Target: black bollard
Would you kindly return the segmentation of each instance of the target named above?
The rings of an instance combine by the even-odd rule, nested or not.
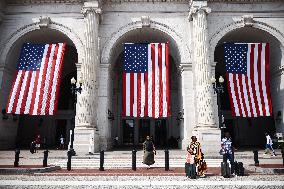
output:
[[[133,149],[132,152],[132,170],[136,171],[136,151],[137,153],[136,149]]]
[[[259,151],[255,150],[253,151],[254,155],[255,166],[259,166],[258,153],[258,152]]]
[[[71,169],[71,165],[72,151],[70,150],[68,150],[67,154],[68,158],[67,165],[67,170],[70,171]]]
[[[47,167],[47,160],[49,151],[47,150],[46,150],[42,153],[44,153],[43,163],[43,167]]]
[[[165,171],[169,171],[169,151],[167,148],[165,151]]]
[[[102,171],[104,171],[104,150],[103,150],[101,151],[100,152],[100,166],[99,170]]]
[[[21,150],[17,149],[15,151],[15,156],[14,167],[19,167],[19,159],[20,151]]]
[[[281,151],[283,162],[283,167],[284,165],[284,147],[282,147]]]

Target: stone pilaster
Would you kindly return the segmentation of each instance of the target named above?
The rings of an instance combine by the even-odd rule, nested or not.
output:
[[[194,127],[193,123],[195,122],[195,112],[192,111],[192,108],[194,105],[193,81],[193,76],[192,63],[183,63],[185,64],[181,64],[180,69],[181,77],[182,97],[182,101],[183,119],[179,120],[180,132],[180,136],[182,136],[181,146],[180,147],[185,150],[190,141],[190,137],[192,136],[192,132]]]
[[[213,150],[220,149],[215,145],[219,145],[220,139],[220,132],[217,128],[216,123],[216,118],[214,112],[213,95],[212,97],[213,92],[211,87],[210,76],[211,69],[209,61],[208,42],[207,19],[207,15],[212,11],[207,5],[207,1],[193,1],[190,11],[190,18],[193,23],[193,40],[194,52],[193,57],[195,77],[196,99],[196,116],[197,120],[196,127],[192,133],[197,136],[204,147],[202,148],[206,151],[209,151],[213,149],[212,146],[217,147]]]
[[[97,125],[97,116],[98,86],[97,77],[98,73],[99,57],[98,37],[99,19],[101,11],[98,1],[93,1],[91,2],[85,2],[81,12],[84,14],[85,20],[85,57],[83,62],[81,66],[81,72],[77,75],[83,80],[82,93],[78,96],[76,118],[75,137],[74,142],[74,146],[75,150],[79,149],[84,152],[88,152],[89,145],[95,145],[91,148],[95,151],[99,151],[100,147],[99,142],[99,137]],[[94,144],[90,144],[90,138],[94,137]]]

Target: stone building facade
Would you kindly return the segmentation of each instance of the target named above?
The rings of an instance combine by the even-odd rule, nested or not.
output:
[[[0,105],[1,109],[5,108],[19,56],[21,45],[25,42],[41,43],[66,42],[70,48],[64,62],[63,78],[58,113],[53,116],[31,116],[21,115],[12,120],[12,115],[8,115],[8,120],[0,119],[0,149],[12,148],[17,144],[28,144],[37,134],[41,134],[45,139],[47,144],[56,145],[59,135],[63,134],[69,142],[69,131],[72,126],[71,120],[73,113],[72,97],[69,91],[69,80],[72,76],[83,79],[83,91],[78,96],[76,108],[75,131],[75,138],[74,143],[76,151],[87,151],[90,144],[94,146],[94,151],[112,148],[116,137],[120,145],[132,143],[139,144],[146,134],[153,135],[161,144],[166,142],[170,137],[178,138],[179,148],[185,149],[192,135],[197,135],[205,151],[218,150],[221,132],[219,127],[216,95],[213,91],[209,78],[224,75],[224,59],[222,55],[222,43],[227,42],[269,42],[271,46],[270,53],[270,83],[274,116],[270,119],[255,120],[243,119],[233,119],[228,106],[229,102],[226,94],[222,96],[222,111],[226,122],[236,141],[242,146],[250,144],[258,145],[262,143],[260,134],[267,130],[275,132],[284,132],[283,112],[284,108],[284,3],[280,0],[97,0],[0,0]],[[166,119],[137,119],[121,117],[121,79],[123,56],[123,43],[130,42],[169,42],[171,69],[171,108],[172,116]]]

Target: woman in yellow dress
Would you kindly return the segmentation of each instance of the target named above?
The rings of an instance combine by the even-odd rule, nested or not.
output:
[[[201,150],[201,145],[197,140],[196,136],[192,136],[191,139],[192,140],[190,144],[187,149],[187,150],[192,149],[193,151],[194,156],[195,154],[195,164],[197,168],[197,174],[201,177],[205,177],[205,172],[207,168],[206,164],[204,160],[204,155]]]

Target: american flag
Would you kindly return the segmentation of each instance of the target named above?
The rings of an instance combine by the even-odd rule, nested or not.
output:
[[[269,43],[227,43],[224,45],[225,55],[225,60],[227,75],[228,88],[232,110],[232,115],[234,116],[247,117],[272,116],[272,106],[270,93],[269,80]]]
[[[152,43],[148,44],[124,44],[124,56],[123,87],[123,116],[138,117],[152,117],[157,118],[170,116],[170,101],[169,68],[169,56],[168,43]]]
[[[10,92],[6,109],[8,113],[22,114],[37,115],[52,115],[56,112],[57,108],[59,91],[60,80],[64,54],[66,45],[64,43],[52,44],[35,44],[25,43],[22,47],[19,60],[17,69],[17,73]]]

